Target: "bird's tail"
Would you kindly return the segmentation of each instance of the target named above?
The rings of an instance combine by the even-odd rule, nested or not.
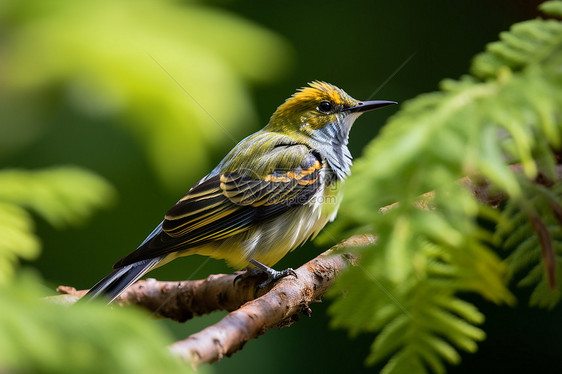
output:
[[[157,257],[155,258],[140,261],[118,268],[94,285],[83,298],[85,302],[91,300],[101,297],[107,299],[109,304],[123,292],[128,287],[157,265],[164,257]]]

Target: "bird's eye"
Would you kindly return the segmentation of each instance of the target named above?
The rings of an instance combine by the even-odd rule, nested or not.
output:
[[[332,103],[331,103],[327,101],[323,101],[319,103],[317,108],[320,112],[327,113],[331,111],[332,109]]]

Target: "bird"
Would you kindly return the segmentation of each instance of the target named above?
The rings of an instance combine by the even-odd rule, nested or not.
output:
[[[363,113],[397,103],[391,100],[358,101],[339,88],[324,81],[313,81],[298,90],[277,108],[264,128],[240,141],[212,171],[192,186],[186,194],[168,210],[162,221],[135,250],[115,263],[112,272],[93,286],[85,296],[86,301],[104,297],[109,304],[128,287],[148,272],[179,257],[196,254],[226,260],[227,264],[236,269],[248,268],[264,272],[270,282],[296,273],[291,268],[279,272],[272,267],[284,256],[318,234],[326,224],[334,219],[341,201],[341,185],[350,174],[352,156],[348,148],[349,133],[354,122]]]

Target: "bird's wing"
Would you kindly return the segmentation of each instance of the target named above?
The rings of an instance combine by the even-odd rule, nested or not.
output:
[[[116,263],[114,267],[123,266],[138,261],[201,245],[209,242],[224,239],[247,230],[255,224],[277,217],[292,208],[306,204],[314,195],[320,186],[319,179],[322,166],[319,156],[303,145],[283,145],[264,153],[268,166],[263,169],[261,175],[253,173],[242,166],[235,170],[218,173],[196,185],[168,211],[163,222],[139,248]]]

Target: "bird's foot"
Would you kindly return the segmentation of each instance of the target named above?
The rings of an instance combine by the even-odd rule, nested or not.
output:
[[[267,279],[257,285],[257,291],[258,291],[286,276],[293,276],[297,279],[297,274],[291,267],[281,271],[278,271],[267,266],[253,259],[249,261],[259,270],[267,275]]]
[[[246,269],[246,271],[238,275],[234,279],[233,283],[235,286],[237,282],[242,281],[248,278],[260,277],[268,277],[263,281],[257,284],[256,289],[256,294],[262,289],[268,286],[282,278],[289,276],[293,276],[297,278],[296,272],[291,268],[280,271],[271,268],[253,259],[249,261],[249,262],[256,267],[250,267]]]

